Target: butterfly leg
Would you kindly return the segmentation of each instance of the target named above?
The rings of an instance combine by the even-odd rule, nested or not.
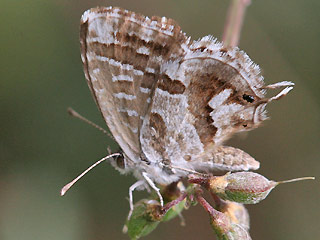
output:
[[[160,190],[155,184],[149,177],[147,173],[145,172],[142,173],[142,174],[144,178],[150,186],[151,188],[155,190],[159,198],[161,206],[162,208],[164,205],[164,203],[163,198],[160,192]]]
[[[131,186],[130,185],[129,192],[129,200],[130,210],[128,216],[128,220],[129,220],[131,216],[134,209],[133,200],[133,191],[137,188],[146,183],[145,182],[144,180],[140,180],[138,181]]]

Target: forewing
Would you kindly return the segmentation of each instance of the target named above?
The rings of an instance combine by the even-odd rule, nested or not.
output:
[[[158,80],[161,64],[173,57],[183,55],[183,50],[180,46],[186,39],[179,26],[172,19],[154,17],[150,19],[143,16],[123,9],[110,7],[91,9],[82,14],[80,36],[82,58],[86,79],[96,102],[110,130],[122,149],[131,159],[135,159],[140,153],[139,130],[152,99],[156,82]]]

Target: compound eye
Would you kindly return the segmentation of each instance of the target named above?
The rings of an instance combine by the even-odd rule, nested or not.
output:
[[[243,99],[248,102],[251,103],[255,102],[254,101],[254,97],[250,95],[244,94],[243,95]]]
[[[125,169],[126,166],[124,157],[122,154],[120,157],[119,155],[116,159],[116,163],[118,168],[123,169]]]

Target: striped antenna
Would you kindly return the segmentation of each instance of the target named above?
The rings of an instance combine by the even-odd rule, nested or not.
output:
[[[81,120],[86,123],[92,126],[101,131],[112,139],[115,140],[113,136],[107,131],[98,125],[89,120],[81,115],[73,109],[69,107],[67,110],[69,114],[70,115]]]

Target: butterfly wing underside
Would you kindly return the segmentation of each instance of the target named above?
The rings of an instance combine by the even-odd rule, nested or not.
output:
[[[142,122],[150,106],[162,63],[167,61],[173,56],[179,56],[183,54],[183,49],[179,46],[187,40],[174,21],[166,18],[154,17],[150,19],[138,14],[118,8],[95,8],[87,11],[82,15],[80,32],[81,54],[85,74],[89,87],[100,110],[111,132],[122,149],[131,160],[138,159],[141,149],[139,138]]]

